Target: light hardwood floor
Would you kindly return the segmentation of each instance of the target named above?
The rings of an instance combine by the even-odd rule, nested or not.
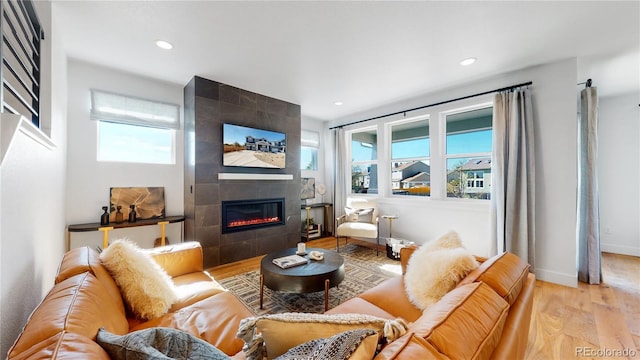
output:
[[[579,283],[577,288],[566,287],[538,280],[536,286],[526,360],[549,359],[640,359],[640,258],[622,255],[603,253],[603,285],[590,285]],[[262,256],[212,268],[208,270],[211,275],[219,279],[258,269]],[[308,242],[306,246],[331,249],[335,248],[335,238],[329,237]],[[376,245],[354,240],[348,242],[371,247]],[[625,350],[629,356],[615,356]]]
[[[571,288],[537,280],[533,307],[532,318],[526,359],[579,359],[583,358],[614,359],[640,359],[640,258],[603,252],[602,262],[603,268],[603,283],[599,285],[591,285],[579,283],[577,288]],[[615,353],[627,349],[627,354]],[[588,353],[597,356],[587,356]]]

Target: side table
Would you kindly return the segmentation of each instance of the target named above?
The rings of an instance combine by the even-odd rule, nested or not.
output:
[[[415,243],[406,240],[398,239],[393,238],[392,231],[392,222],[400,217],[396,215],[383,215],[381,216],[389,221],[389,236],[386,242],[386,247],[387,257],[394,260],[400,260],[400,249],[407,246],[414,244]]]
[[[393,220],[397,219],[400,217],[396,215],[383,215],[381,216],[389,221],[389,238],[392,238],[392,224]]]

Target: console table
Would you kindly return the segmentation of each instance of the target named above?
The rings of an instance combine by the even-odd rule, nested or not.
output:
[[[102,225],[99,223],[73,224],[67,226],[67,250],[69,250],[71,245],[71,232],[80,232],[103,231],[103,249],[108,246],[108,232],[114,229],[134,227],[154,225],[159,225],[161,232],[161,245],[164,245],[165,233],[165,226],[170,223],[184,222],[186,216],[181,215],[177,216],[168,216],[163,218],[147,219],[140,219],[134,222],[111,223],[107,225]]]
[[[311,210],[318,208],[324,208],[323,217],[323,223],[322,236],[324,237],[328,236],[332,236],[332,232],[327,229],[329,229],[328,224],[329,224],[327,220],[332,218],[331,215],[331,209],[333,205],[330,203],[314,203],[312,204],[301,205],[301,209],[306,211],[306,223],[307,231],[306,240],[309,240],[308,228],[310,224],[308,219],[310,219],[311,215]]]

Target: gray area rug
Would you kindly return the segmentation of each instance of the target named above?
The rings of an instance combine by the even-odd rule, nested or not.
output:
[[[340,248],[340,254],[345,258],[345,280],[337,287],[331,288],[329,294],[329,308],[333,308],[341,303],[390,278],[400,274],[400,262],[387,258],[383,251],[377,257],[374,249],[348,244]],[[260,285],[259,280],[259,270],[257,270],[220,280],[219,283],[236,295],[250,308],[258,315],[291,312],[301,312],[324,313],[324,291],[302,294],[295,294],[276,292],[265,287],[263,309],[259,308]]]

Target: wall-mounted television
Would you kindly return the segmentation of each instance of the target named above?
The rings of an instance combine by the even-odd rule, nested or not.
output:
[[[223,166],[230,166],[268,168],[286,168],[285,156],[286,152],[286,137],[285,133],[225,123],[223,125]]]

